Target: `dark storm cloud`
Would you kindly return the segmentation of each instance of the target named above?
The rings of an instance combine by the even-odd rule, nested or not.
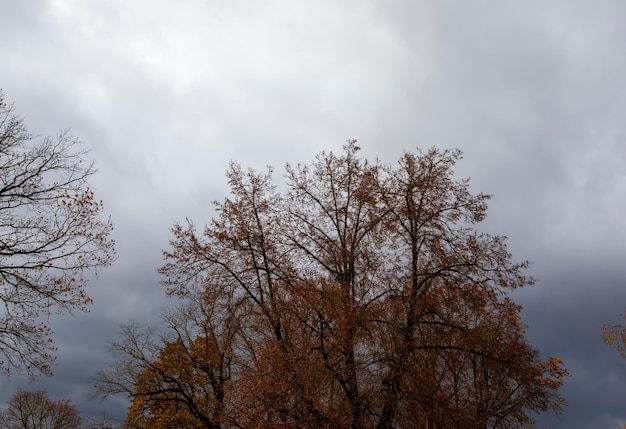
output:
[[[518,302],[524,306],[523,318],[529,325],[528,336],[530,341],[541,350],[543,356],[558,356],[562,358],[572,375],[566,382],[562,392],[568,402],[568,408],[561,421],[546,415],[542,420],[547,427],[618,427],[624,418],[624,405],[626,397],[623,392],[623,384],[626,379],[626,365],[616,349],[603,344],[600,328],[604,322],[620,322],[619,316],[623,313],[626,300],[626,277],[621,270],[591,259],[575,258],[569,259],[566,264],[556,258],[541,261],[537,270],[540,281],[536,291],[531,289],[514,294]]]
[[[624,50],[626,5],[620,1],[552,0],[542,2],[474,1],[448,3],[421,1],[314,2],[285,6],[283,2],[185,2],[185,7],[168,8],[167,2],[80,1],[70,0],[19,2],[0,0],[0,50],[3,54],[0,85],[34,132],[50,135],[67,127],[91,149],[99,171],[92,184],[115,221],[119,260],[90,284],[89,291],[95,303],[90,313],[53,319],[60,356],[55,378],[28,385],[18,376],[0,386],[0,402],[6,400],[18,386],[47,389],[54,396],[71,396],[87,415],[98,417],[102,411],[123,418],[126,404],[123,397],[102,403],[86,401],[90,375],[107,364],[106,341],[116,337],[119,324],[133,318],[145,324],[155,323],[166,300],[156,272],[173,222],[189,217],[201,225],[213,214],[209,201],[225,197],[224,170],[231,159],[259,168],[274,164],[279,178],[285,161],[309,161],[319,150],[339,150],[346,138],[357,137],[366,155],[394,163],[403,150],[433,146],[462,148],[466,156],[456,168],[460,176],[472,176],[472,190],[494,194],[484,230],[509,236],[514,257],[535,261],[529,272],[540,280],[538,286],[513,294],[523,306],[530,341],[546,355],[561,356],[572,373],[562,392],[570,404],[561,421],[546,417],[539,421],[551,427],[614,429],[626,422],[625,361],[601,340],[601,323],[617,321],[626,307],[626,278],[621,269],[626,251],[626,230],[622,214],[626,209],[626,151],[623,113],[626,109],[626,54]]]

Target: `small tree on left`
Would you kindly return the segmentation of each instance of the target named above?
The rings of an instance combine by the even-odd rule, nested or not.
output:
[[[112,222],[101,216],[103,209],[102,202],[95,199],[87,181],[95,171],[92,163],[86,160],[87,152],[78,148],[78,141],[65,131],[52,138],[39,138],[28,132],[21,117],[15,114],[13,106],[5,102],[0,91],[0,369],[7,374],[14,372],[25,372],[32,377],[41,374],[50,375],[55,350],[51,328],[42,320],[51,314],[79,309],[84,312],[91,301],[85,291],[88,271],[96,272],[98,268],[110,265],[115,256],[114,242],[110,237]]]
[[[9,402],[7,408],[0,412],[0,428],[5,429],[78,429],[81,427],[82,419],[77,409],[69,399],[62,399],[55,401],[49,398],[47,394],[43,391],[23,391],[19,390]]]

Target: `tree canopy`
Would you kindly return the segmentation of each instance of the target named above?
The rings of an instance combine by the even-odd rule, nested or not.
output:
[[[0,428],[5,429],[79,429],[81,426],[82,419],[78,411],[69,399],[52,400],[44,391],[25,391],[19,390],[11,399],[6,408],[0,412]]]
[[[170,408],[171,399],[142,393],[145,386],[156,386],[165,375],[147,368],[171,367],[168,376],[190,389],[215,385],[209,401],[199,402],[179,391],[167,391],[189,411],[198,410],[188,427],[239,428],[277,427],[374,429],[395,428],[519,428],[533,425],[533,413],[562,410],[563,400],[557,393],[567,372],[558,358],[542,359],[526,340],[519,307],[508,296],[508,291],[534,283],[524,272],[529,263],[513,261],[504,237],[480,233],[475,228],[486,216],[488,195],[470,193],[468,180],[457,180],[452,169],[461,156],[461,151],[433,149],[404,154],[395,167],[360,158],[356,141],[349,141],[340,155],[322,152],[311,164],[286,165],[286,187],[280,192],[272,180],[272,169],[262,174],[232,162],[227,174],[231,197],[214,204],[218,215],[200,232],[192,221],[175,225],[165,264],[161,269],[168,294],[205,309],[193,324],[197,335],[181,340],[180,334],[165,336],[141,368],[132,369],[137,350],[151,343],[126,332],[124,341],[113,344],[118,365],[99,374],[96,381],[101,395],[125,391],[132,396],[131,418],[159,416],[153,410]],[[209,366],[220,383],[207,382],[195,358],[199,346],[203,354],[220,357]],[[142,338],[154,338],[154,332],[144,331]]]

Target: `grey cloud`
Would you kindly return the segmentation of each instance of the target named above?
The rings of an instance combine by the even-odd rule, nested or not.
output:
[[[472,176],[471,189],[494,194],[484,230],[507,235],[515,258],[535,260],[530,272],[540,280],[537,286],[513,295],[523,306],[530,341],[545,355],[562,356],[573,375],[562,390],[570,405],[561,421],[545,416],[539,421],[550,427],[614,429],[625,422],[623,384],[626,363],[601,340],[600,324],[620,317],[626,298],[622,269],[626,235],[623,217],[626,186],[623,113],[626,109],[626,52],[623,48],[625,5],[620,1],[552,0],[542,2],[484,1],[446,3],[387,1],[353,2],[342,6],[333,1],[287,8],[272,2],[254,6],[244,0],[226,4],[191,2],[170,11],[162,1],[146,6],[140,2],[2,2],[0,49],[5,60],[0,68],[0,85],[34,131],[49,135],[67,127],[91,149],[99,170],[93,185],[115,222],[119,253],[117,264],[92,282],[89,290],[95,302],[91,313],[54,319],[60,358],[55,377],[29,386],[19,376],[0,385],[0,401],[6,400],[18,385],[47,389],[56,395],[71,395],[85,413],[97,418],[103,410],[123,418],[127,403],[121,398],[102,403],[85,401],[89,375],[106,364],[105,340],[116,337],[119,324],[133,318],[147,324],[156,322],[162,307],[168,303],[155,270],[162,262],[160,250],[166,248],[171,224],[188,216],[201,225],[213,214],[209,201],[225,197],[224,170],[231,159],[258,168],[273,164],[280,179],[283,162],[309,161],[319,150],[339,150],[345,139],[357,137],[365,155],[394,163],[403,150],[433,146],[461,148],[466,154],[457,169],[459,176]]]

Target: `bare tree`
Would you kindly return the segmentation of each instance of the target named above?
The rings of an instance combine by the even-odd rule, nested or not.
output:
[[[101,219],[102,202],[96,200],[86,181],[95,171],[92,164],[85,160],[87,152],[77,149],[77,141],[65,132],[53,138],[38,139],[27,131],[22,119],[14,113],[14,106],[6,104],[0,92],[0,367],[5,373],[25,371],[30,375],[49,374],[55,348],[51,338],[51,331],[40,317],[74,309],[85,310],[91,301],[85,292],[87,277],[84,272],[108,265],[114,260],[114,243],[109,236],[113,226],[108,219]]]
[[[79,429],[81,425],[82,420],[78,411],[69,399],[62,399],[55,401],[51,400],[44,391],[23,391],[19,390],[9,402],[7,408],[0,413],[0,427],[4,429]]]

